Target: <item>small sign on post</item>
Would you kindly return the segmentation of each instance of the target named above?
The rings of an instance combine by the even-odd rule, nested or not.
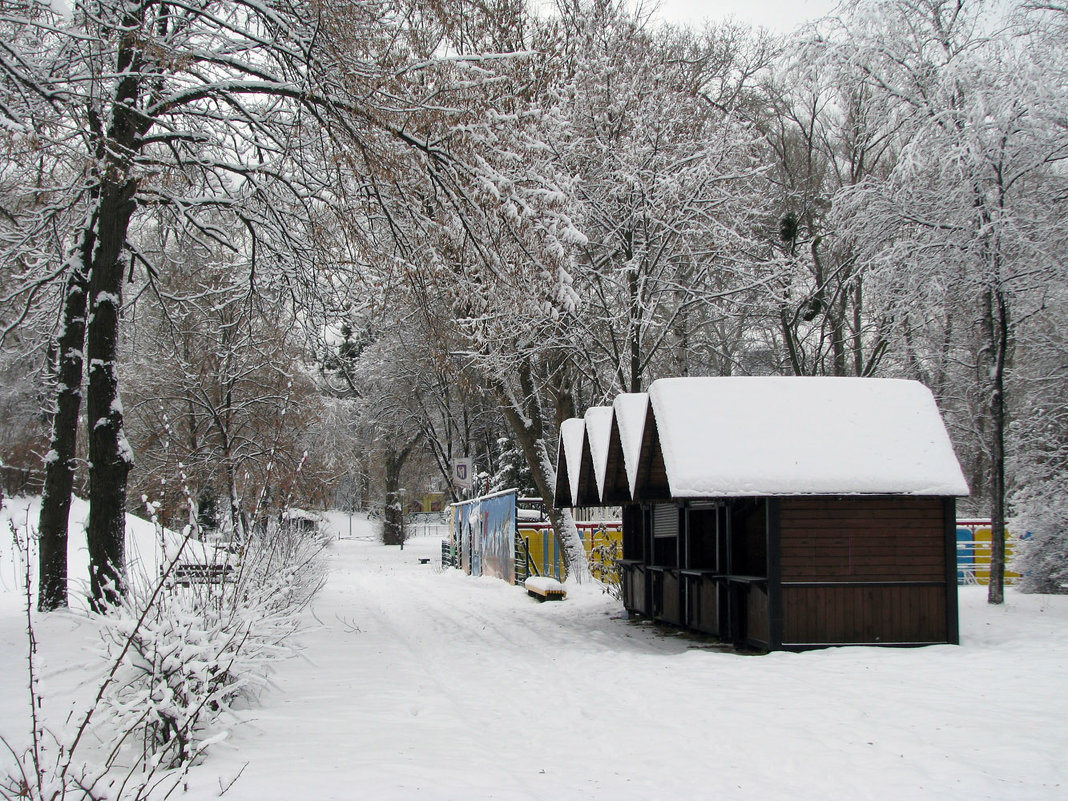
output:
[[[472,460],[469,458],[460,458],[453,461],[453,484],[457,487],[463,489],[471,489],[473,485],[473,479]]]

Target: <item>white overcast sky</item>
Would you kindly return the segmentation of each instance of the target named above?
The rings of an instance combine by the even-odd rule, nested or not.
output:
[[[719,21],[732,16],[738,21],[766,27],[776,32],[784,33],[792,30],[801,23],[822,16],[834,8],[837,0],[659,0],[658,15],[666,21],[677,23],[699,23],[703,20]],[[656,3],[658,0],[642,0],[647,3]]]

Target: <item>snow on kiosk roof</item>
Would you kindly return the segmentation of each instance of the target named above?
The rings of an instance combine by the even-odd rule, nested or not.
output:
[[[591,406],[582,418],[571,418],[561,422],[557,461],[556,507],[598,505],[632,500],[648,406],[648,395],[643,393],[617,395],[612,406]]]
[[[648,413],[649,398],[647,393],[626,393],[616,396],[613,402],[613,412],[626,473],[627,483],[630,492],[633,497],[637,473],[645,421]]]
[[[672,498],[682,498],[836,494],[890,494],[965,497],[969,491],[931,392],[919,382],[893,379],[808,377],[661,378],[650,385],[649,396]]]
[[[581,418],[571,418],[561,422],[558,458],[558,469],[556,495],[559,499],[565,491],[567,493],[569,504],[571,499],[576,497],[578,493],[579,471],[585,438],[585,421]]]
[[[557,465],[556,497],[559,505],[576,506],[596,505],[603,493],[609,436],[611,431],[612,407],[590,407],[583,418],[570,418],[561,423]]]
[[[586,434],[586,444],[590,451],[596,486],[597,497],[603,496],[604,491],[607,457],[613,409],[607,406],[597,406],[587,409],[584,419]]]

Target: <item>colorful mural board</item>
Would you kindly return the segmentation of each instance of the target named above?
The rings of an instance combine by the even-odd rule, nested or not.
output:
[[[446,511],[450,535],[443,545],[443,565],[455,565],[471,575],[496,577],[514,584],[516,579],[516,560],[525,560],[528,550],[533,571],[538,575],[566,580],[566,572],[561,547],[549,522],[521,520],[517,523],[516,493],[508,491],[449,505]],[[610,584],[619,584],[617,561],[622,555],[622,524],[618,521],[576,523],[594,577]],[[517,539],[521,541],[519,554],[516,549]]]
[[[454,504],[449,507],[450,543],[459,550],[460,566],[469,575],[494,577],[515,584],[515,491],[509,491]]]

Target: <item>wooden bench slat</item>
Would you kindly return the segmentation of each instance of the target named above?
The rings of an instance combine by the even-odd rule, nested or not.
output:
[[[220,583],[230,574],[234,572],[233,565],[225,563],[214,563],[210,564],[196,563],[180,563],[174,567],[172,574],[176,583],[187,587],[195,583]]]

